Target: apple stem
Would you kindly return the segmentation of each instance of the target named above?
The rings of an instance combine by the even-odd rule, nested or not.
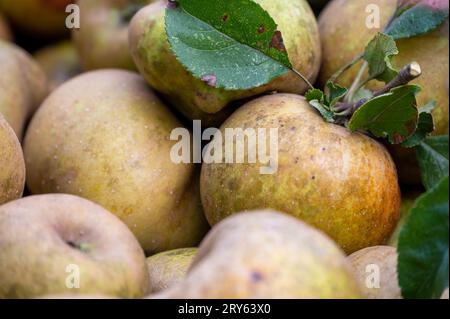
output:
[[[357,63],[363,58],[363,56],[362,54],[358,56],[349,63],[345,65],[342,67],[330,77],[328,81],[334,83],[335,83],[340,76],[345,72],[355,65]]]
[[[374,93],[374,97],[384,94],[388,92],[394,88],[407,84],[420,76],[422,73],[420,65],[416,62],[413,62],[403,67],[396,77],[384,87]]]
[[[310,89],[315,89],[315,88],[309,81],[305,76],[295,69],[293,67],[291,70],[307,84]]]

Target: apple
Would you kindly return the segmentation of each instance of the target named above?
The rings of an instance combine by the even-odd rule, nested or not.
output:
[[[265,208],[272,208],[296,217],[322,230],[338,243],[348,254],[366,247],[384,244],[390,237],[396,226],[400,216],[400,191],[395,166],[385,147],[373,139],[363,134],[350,132],[347,128],[326,122],[309,104],[304,97],[292,94],[274,94],[255,99],[242,107],[222,124],[220,131],[224,137],[227,129],[257,129],[277,128],[276,149],[259,147],[268,143],[264,140],[255,140],[259,155],[253,163],[247,159],[248,151],[242,152],[245,156],[242,163],[229,164],[224,161],[203,163],[201,175],[201,195],[206,217],[212,226],[238,211]],[[210,142],[206,154],[222,150],[222,159],[227,148],[226,139],[223,143]],[[261,157],[261,153],[272,159],[272,152],[277,156],[270,165]],[[231,147],[237,149],[236,137]],[[270,131],[266,135],[266,139],[272,139]],[[270,167],[268,171],[261,170]]]
[[[49,39],[58,38],[68,34],[69,30],[66,26],[66,19],[68,15],[66,12],[66,7],[72,3],[72,0],[19,0],[0,0],[0,9],[10,20],[15,27],[30,36],[36,38],[44,38]]]
[[[398,283],[397,272],[397,252],[396,248],[388,246],[378,246],[374,247],[369,247],[354,253],[348,257],[349,260],[353,266],[354,272],[364,296],[369,299],[402,299],[400,288]]]
[[[135,70],[134,63],[131,58],[128,47],[128,26],[131,19],[135,12],[146,4],[156,1],[154,0],[98,0],[94,1],[88,0],[78,0],[77,3],[80,9],[82,20],[82,25],[80,29],[73,29],[72,36],[84,68],[90,70],[104,68],[119,68]]]
[[[147,265],[149,273],[149,286],[152,293],[155,293],[166,289],[182,281],[185,277],[191,263],[197,253],[198,249],[196,248],[182,248],[163,252],[154,255],[147,258]]]
[[[53,193],[67,193],[81,196],[100,204],[123,220],[136,236],[148,255],[172,249],[197,245],[208,228],[201,206],[199,191],[199,178],[194,164],[178,164],[172,161],[170,153],[176,142],[169,139],[173,129],[184,128],[147,85],[144,79],[136,73],[122,70],[98,70],[79,75],[59,87],[47,98],[31,121],[24,142],[24,148],[27,171],[27,185],[32,194]]]
[[[138,69],[152,87],[161,93],[189,119],[202,119],[204,126],[215,125],[225,119],[228,114],[226,109],[236,101],[257,96],[265,92],[275,91],[297,93],[306,92],[307,85],[291,71],[263,86],[249,90],[225,90],[212,87],[203,81],[195,78],[186,70],[171,51],[166,35],[164,14],[168,1],[158,1],[142,9],[133,17],[129,30],[131,54]],[[320,66],[321,57],[320,43],[316,20],[312,11],[306,0],[256,0],[274,19],[283,35],[284,42],[293,66],[312,82],[316,79]]]
[[[44,72],[28,53],[11,43],[0,40],[0,63],[1,67],[0,78],[0,111],[14,130],[20,140],[21,140],[24,128],[26,122],[47,95],[48,91],[48,86],[46,77]]]
[[[21,146],[13,130],[0,113],[0,192],[0,205],[21,197],[25,186],[25,165]]]
[[[78,55],[71,41],[63,41],[38,50],[34,55],[35,60],[41,67],[45,73],[49,83],[49,89],[52,91],[71,78],[81,73],[82,71]]]
[[[76,196],[61,194],[48,194],[50,195],[31,196],[8,203],[0,207],[0,298],[32,298],[45,295],[66,294],[86,295],[99,294],[127,298],[140,298],[148,291],[148,277],[144,254],[136,239],[125,225],[116,217],[98,205]]]
[[[206,298],[219,299],[228,299],[319,298],[328,299],[357,298],[361,296],[356,280],[352,275],[350,265],[341,249],[324,234],[310,226],[292,217],[273,211],[253,211],[246,213],[238,213],[215,226],[203,241],[185,279],[180,283],[158,294],[150,295],[151,298],[200,299]]]

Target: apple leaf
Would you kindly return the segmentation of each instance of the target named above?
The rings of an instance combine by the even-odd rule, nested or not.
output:
[[[443,292],[449,285],[449,180],[448,175],[433,188],[419,198],[412,209],[408,218],[404,226],[401,231],[398,244],[398,267],[397,265],[399,284],[404,298],[440,298]]]
[[[391,64],[391,59],[399,53],[394,39],[390,36],[380,33],[379,33],[367,44],[363,58],[368,62],[369,68],[369,76],[383,82],[390,82],[398,73]]]
[[[313,100],[317,100],[321,102],[325,101],[324,100],[324,93],[319,89],[310,89],[305,93],[305,97],[307,100],[309,102]]]
[[[399,7],[397,11],[397,14],[386,29],[385,33],[390,36],[395,40],[413,37],[426,33],[440,26],[446,19],[449,13],[449,0],[403,0],[399,2]]]
[[[418,161],[422,176],[422,180],[425,187],[429,189],[436,185],[443,177],[449,175],[449,138],[447,134],[442,136],[437,136],[429,137],[422,141],[416,148]]]
[[[421,112],[419,115],[418,124],[415,133],[401,144],[402,147],[409,148],[415,147],[421,143],[430,133],[434,131],[434,127],[435,129],[433,118],[431,114],[427,112]]]
[[[420,91],[420,87],[413,85],[405,85],[393,89],[387,93],[373,98],[362,105],[352,116],[348,124],[348,128],[353,131],[360,130],[367,130],[377,137],[388,138],[391,144],[397,144],[401,143],[413,134],[417,126],[418,118],[418,113],[415,95]]]
[[[347,88],[341,86],[330,81],[329,80],[326,84],[326,90],[327,94],[326,98],[329,106],[332,108],[338,103],[340,99],[341,99],[346,95],[348,91]]]
[[[267,12],[258,4],[250,0],[236,0],[232,1],[214,0],[179,0],[170,2],[166,12],[166,31],[171,48],[178,59],[194,76],[202,80],[210,86],[229,90],[248,89],[260,86],[268,83],[273,79],[282,75],[292,68],[283,40],[281,32],[277,29],[277,25]]]
[[[319,112],[326,121],[330,123],[334,123],[335,122],[334,117],[334,113],[331,111],[330,111],[329,107],[320,101],[318,100],[312,100],[308,103],[312,106]]]

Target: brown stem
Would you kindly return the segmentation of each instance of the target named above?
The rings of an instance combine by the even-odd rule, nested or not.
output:
[[[384,94],[388,92],[394,88],[407,84],[415,79],[421,75],[421,69],[420,65],[416,62],[412,62],[404,67],[398,74],[394,79],[381,89],[375,92],[374,97]]]
[[[386,93],[397,87],[407,84],[421,75],[421,69],[420,65],[416,62],[412,62],[404,67],[398,74],[394,79],[381,89],[374,93],[373,97],[377,97]],[[362,99],[354,103],[342,102],[337,103],[334,108],[336,115],[341,116],[350,116],[360,108],[363,104],[367,102],[367,99]]]

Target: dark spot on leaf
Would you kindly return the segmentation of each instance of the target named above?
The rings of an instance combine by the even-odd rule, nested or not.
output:
[[[167,6],[167,8],[171,9],[175,9],[178,8],[179,4],[178,1],[174,0],[169,0]]]
[[[265,32],[266,30],[265,26],[264,25],[260,25],[262,26],[259,26],[258,30],[257,30],[259,34],[261,34]]]
[[[230,15],[227,14],[223,15],[222,19],[225,23],[226,22],[229,20],[229,16]]]
[[[277,30],[277,31],[274,32],[270,45],[270,48],[274,48],[279,51],[282,52],[287,52],[286,47],[285,47],[281,32]]]
[[[251,274],[251,278],[252,282],[259,282],[263,280],[263,276],[260,272],[256,271],[253,271]]]
[[[216,87],[217,82],[217,78],[216,76],[211,74],[212,75],[203,75],[200,79],[208,85],[212,87]]]
[[[393,138],[393,140],[395,144],[399,144],[403,142],[405,138],[402,135],[398,133],[394,133]]]

